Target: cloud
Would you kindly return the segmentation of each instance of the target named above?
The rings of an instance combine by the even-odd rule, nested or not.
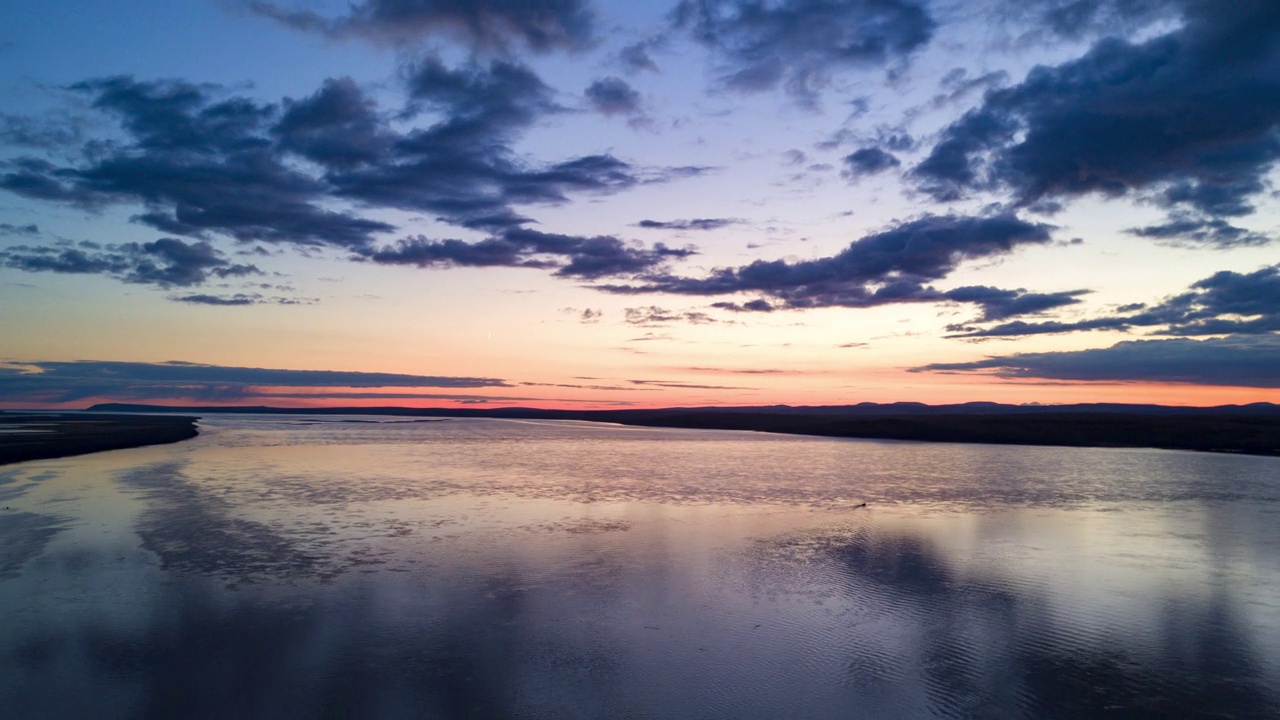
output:
[[[131,220],[169,234],[209,241],[220,235],[244,242],[341,248],[358,258],[374,254],[378,236],[395,230],[394,225],[332,208],[353,205],[366,209],[428,212],[445,222],[493,235],[491,245],[545,246],[552,236],[536,237],[520,227],[534,221],[516,210],[517,205],[564,205],[573,194],[601,195],[700,174],[705,167],[639,167],[610,155],[587,155],[538,164],[511,149],[522,133],[543,117],[565,110],[554,101],[554,92],[526,65],[502,60],[451,67],[429,55],[405,67],[401,77],[408,94],[408,106],[399,115],[380,111],[371,97],[349,78],[329,79],[310,96],[268,104],[229,94],[219,87],[172,80],[146,82],[123,76],[79,82],[68,89],[115,122],[119,138],[90,138],[57,162],[27,155],[0,161],[0,189],[29,198],[94,210],[120,206],[139,210]],[[566,264],[550,263],[565,276],[596,277],[616,272],[613,268],[649,269],[660,258],[681,257],[683,252],[659,247],[642,250],[595,238],[582,240]],[[68,255],[60,264],[49,259],[47,250],[33,250],[29,256],[11,258],[12,265],[80,272],[94,259]],[[122,277],[115,264],[98,257],[97,271]]]
[[[555,270],[557,276],[591,280],[620,275],[628,276],[655,270],[670,261],[695,254],[695,250],[671,248],[660,242],[648,247],[629,244],[613,236],[584,237],[549,233],[516,227],[476,243],[453,239],[431,240],[421,236],[403,239],[393,245],[368,253],[368,259],[381,264],[414,265],[421,267],[529,267]]]
[[[1196,217],[1185,214],[1174,214],[1165,222],[1161,224],[1132,228],[1126,231],[1133,235],[1176,243],[1188,242],[1223,247],[1252,246],[1261,245],[1270,242],[1271,238],[1264,234],[1239,227],[1219,218]]]
[[[227,295],[205,294],[201,293],[169,297],[172,301],[194,304],[217,306],[242,306],[268,304],[285,305],[306,305],[315,304],[319,300],[291,297],[266,297],[258,293],[239,293]]]
[[[30,272],[51,272],[71,274],[102,274],[131,284],[146,284],[166,288],[198,285],[212,278],[230,278],[264,274],[256,266],[249,264],[232,264],[208,242],[187,242],[172,238],[162,238],[152,242],[100,245],[93,243],[82,243],[76,246],[16,246],[0,250],[0,265]]]
[[[719,322],[706,313],[695,311],[674,311],[656,306],[624,308],[624,321],[629,324],[650,327],[664,326],[676,322],[687,322],[691,324],[709,324]]]
[[[445,221],[462,226],[488,230],[515,226],[529,221],[512,210],[514,204],[564,204],[572,193],[611,194],[646,184],[665,182],[702,173],[703,168],[641,168],[608,154],[582,156],[546,165],[533,165],[512,151],[510,146],[541,117],[564,111],[553,99],[554,92],[527,66],[502,60],[450,69],[436,57],[428,57],[406,69],[412,115],[430,113],[440,118],[435,124],[395,136],[389,146],[394,150],[379,161],[348,169],[335,168],[325,176],[336,196],[372,206],[437,213]]]
[[[1280,331],[1280,264],[1245,274],[1232,271],[1222,271],[1192,284],[1187,291],[1171,297],[1156,305],[1136,304],[1120,308],[1111,315],[1071,322],[1051,321],[1036,323],[1016,321],[982,329],[961,325],[950,326],[956,337],[973,338],[1007,337],[1095,330],[1125,330],[1138,327],[1159,328],[1158,335],[1197,336],[1227,334],[1256,334]]]
[[[325,16],[313,11],[261,0],[250,0],[247,4],[251,11],[300,31],[319,33],[336,39],[357,38],[380,43],[398,44],[430,40],[442,36],[460,40],[476,50],[507,51],[519,46],[538,52],[585,50],[594,43],[594,16],[585,0],[523,0],[517,3],[506,0],[364,0],[350,4],[343,15]]]
[[[1011,214],[984,217],[950,216],[924,216],[863,237],[835,256],[795,262],[759,260],[738,268],[718,268],[705,278],[691,278],[653,273],[640,284],[598,286],[602,290],[619,294],[660,293],[707,296],[751,292],[763,293],[773,301],[754,300],[742,306],[716,305],[733,310],[799,309],[821,307],[866,307],[901,302],[946,301],[946,295],[924,284],[945,277],[963,261],[1007,254],[1020,245],[1049,243],[1051,226],[1026,222]]]
[[[904,59],[930,41],[936,24],[922,4],[908,0],[782,0],[768,4],[751,0],[682,0],[672,13],[672,25],[712,51],[720,66],[720,82],[728,89],[743,92],[759,92],[781,86],[799,103],[812,106],[834,73],[847,69],[880,66]]]
[[[57,124],[46,123],[35,118],[0,112],[0,142],[8,146],[41,149],[47,150],[64,148],[78,144],[83,138],[84,126],[84,118],[78,115],[63,114],[64,122]]]
[[[732,386],[693,384],[653,380],[637,380],[633,379],[626,381],[636,385],[656,387],[684,389],[725,390],[750,390],[755,388]]]
[[[659,68],[652,58],[650,51],[665,44],[666,40],[665,36],[659,36],[639,41],[623,47],[617,54],[617,59],[625,70],[632,75],[644,71],[659,72]]]
[[[898,167],[902,164],[897,157],[879,148],[870,147],[860,149],[848,155],[843,159],[846,166],[844,173],[847,178],[859,177],[879,173],[892,168]]]
[[[1203,0],[1181,0],[1182,25],[1172,32],[1136,44],[1111,36],[1100,40],[1082,57],[1059,65],[1036,67],[1019,85],[987,92],[982,104],[945,128],[937,145],[912,171],[924,190],[940,201],[956,200],[974,191],[1008,191],[1020,205],[1090,194],[1113,197],[1138,195],[1187,217],[1204,219],[1182,238],[1222,246],[1257,241],[1256,237],[1215,228],[1208,220],[1252,214],[1251,199],[1265,189],[1265,177],[1280,156],[1280,49],[1273,39],[1280,18],[1280,5],[1262,1],[1220,3]]]
[[[772,312],[779,309],[764,299],[756,299],[745,303],[723,302],[712,303],[712,307],[733,312]]]
[[[631,85],[621,78],[611,76],[595,80],[584,90],[584,95],[593,110],[608,117],[619,114],[629,116],[643,116],[643,110],[641,96]]]
[[[394,229],[388,224],[321,208],[318,203],[325,197],[323,184],[286,161],[267,134],[274,109],[240,97],[222,99],[215,88],[178,81],[138,82],[126,76],[80,82],[69,88],[75,93],[88,96],[93,107],[116,119],[128,139],[124,143],[89,140],[83,148],[79,164],[63,166],[37,158],[22,157],[0,164],[0,188],[25,197],[94,209],[121,204],[146,208],[134,220],[167,233],[197,237],[216,231],[239,240],[356,246],[368,243],[372,234]]]
[[[325,80],[320,89],[308,97],[296,100],[286,98],[283,102],[283,112],[271,131],[278,138],[280,149],[299,155],[325,168],[340,171],[376,164],[390,152],[396,139],[384,126],[375,104],[350,77]]]
[[[8,223],[0,223],[0,236],[7,236],[16,235],[30,237],[37,237],[40,233],[38,226],[34,224],[22,225],[21,226]]]
[[[716,230],[730,225],[742,223],[741,220],[730,218],[697,218],[693,219],[682,219],[667,221],[661,221],[646,219],[636,223],[637,228],[686,231],[692,230],[703,231]]]
[[[1269,388],[1280,388],[1280,335],[1236,336],[1204,340],[1176,339],[1125,341],[1107,348],[1062,352],[1028,353],[990,357],[984,360],[964,363],[938,363],[910,369],[914,372],[961,373],[982,373],[1004,378],[1019,379],[1030,378],[1071,381],[1155,382]]]
[[[976,304],[983,310],[978,322],[999,320],[1014,316],[1043,313],[1048,310],[1079,303],[1079,296],[1088,294],[1088,290],[1079,290],[1050,293],[1032,293],[1022,289],[1013,290],[996,288],[987,286],[965,286],[942,293],[946,299],[956,302]]]
[[[1030,3],[1017,2],[1004,4],[1000,10],[1012,19],[1028,22],[1032,28],[1027,35],[1043,36],[1046,31],[1052,36],[1075,40],[1102,33],[1121,35],[1168,13],[1170,3],[1166,0],[1038,0]]]
[[[151,398],[186,398],[194,400],[236,400],[271,393],[266,388],[411,388],[415,387],[454,388],[511,387],[506,381],[492,378],[450,377],[401,374],[314,370],[293,370],[209,365],[181,362],[150,363],[93,361],[43,362],[0,365],[0,399],[11,402],[38,402],[63,403],[92,398],[109,398],[121,400],[141,400]]]

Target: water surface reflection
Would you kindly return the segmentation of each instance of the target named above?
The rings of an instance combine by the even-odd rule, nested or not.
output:
[[[1280,714],[1280,539],[1275,531],[1280,468],[1274,460],[1134,451],[968,448],[949,466],[938,446],[666,431],[613,434],[570,424],[442,423],[398,427],[258,424],[231,419],[193,443],[15,466],[0,481],[14,508],[0,518],[0,703],[6,717],[711,717],[715,718],[974,717],[1273,717]],[[971,478],[976,466],[1019,477]],[[641,454],[652,459],[652,474],[635,465]]]

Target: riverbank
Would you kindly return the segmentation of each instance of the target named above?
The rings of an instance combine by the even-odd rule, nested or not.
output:
[[[176,407],[116,404],[99,405],[88,409],[95,412],[155,413],[160,412],[341,415],[376,415],[459,418],[472,417],[592,421],[655,427],[738,430],[832,437],[940,442],[1089,447],[1127,447],[1280,456],[1280,407],[1268,403],[1203,408],[1144,405],[1088,404],[1045,407],[973,403],[935,407],[916,403],[867,404],[848,406],[636,409],[632,410],[566,410],[516,407],[479,409],[386,407],[286,408],[251,406],[229,407]]]
[[[0,414],[0,465],[32,460],[65,457],[103,451],[177,442],[197,436],[196,417],[159,415],[132,415],[69,413],[33,413],[3,410]]]
[[[1272,416],[1222,415],[1169,415],[1106,413],[1065,413],[933,415],[911,415],[866,417],[794,415],[762,413],[670,413],[621,420],[624,424],[677,428],[741,430],[845,438],[1045,446],[1143,448],[1280,456],[1280,418]]]

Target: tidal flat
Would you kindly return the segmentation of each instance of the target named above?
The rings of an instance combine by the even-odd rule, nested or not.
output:
[[[857,440],[552,421],[223,415],[200,421],[200,435],[187,442],[20,463],[0,472],[0,635],[0,705],[6,717],[226,717],[549,718],[1276,717],[1280,707],[1280,458],[1143,449],[1038,447]]]

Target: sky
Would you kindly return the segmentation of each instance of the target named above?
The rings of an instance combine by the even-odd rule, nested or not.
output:
[[[290,406],[363,405],[588,408],[884,402],[1145,403],[1191,406],[1280,401],[1280,5],[1270,0],[692,0],[640,3],[590,0],[88,0],[0,5],[0,407],[83,407],[100,402]]]

